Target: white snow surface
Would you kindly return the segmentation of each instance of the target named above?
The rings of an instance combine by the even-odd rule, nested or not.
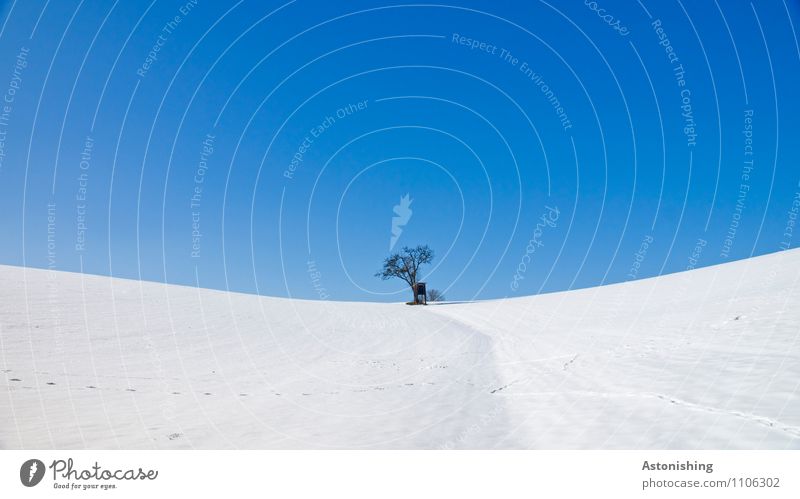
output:
[[[800,251],[793,250],[707,268],[609,286],[502,300],[420,306],[283,299],[63,272],[0,266],[0,448],[44,449],[117,448],[471,448],[800,449],[800,309],[797,305]]]

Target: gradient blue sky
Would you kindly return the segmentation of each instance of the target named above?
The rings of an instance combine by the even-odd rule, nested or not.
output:
[[[12,98],[0,123],[4,155],[0,175],[0,264],[23,265],[311,299],[398,301],[410,298],[402,282],[383,282],[373,277],[389,249],[394,205],[408,192],[413,213],[396,244],[430,244],[438,254],[426,281],[452,299],[495,298],[591,286],[685,270],[698,241],[705,241],[696,263],[705,266],[796,246],[800,235],[786,234],[800,179],[799,125],[800,52],[795,32],[800,12],[794,0],[744,1],[457,2],[448,6],[377,1],[319,2],[173,2],[27,1],[5,2],[0,40],[0,92]],[[558,220],[545,227],[536,224],[549,208],[559,208]],[[671,62],[655,25],[660,25],[678,61]],[[483,50],[457,42],[453,34],[486,43]],[[200,232],[199,256],[192,256],[193,220]],[[285,172],[300,149],[303,157],[289,179]],[[85,246],[75,247],[84,215]],[[688,119],[694,121],[695,141],[684,130]],[[201,159],[206,161],[202,184],[196,178]],[[190,206],[195,187],[200,187],[199,206]],[[153,47],[159,50],[148,68],[143,67]],[[752,130],[752,149],[745,141],[745,128]],[[82,166],[88,136],[93,146]],[[563,117],[548,98],[558,98]],[[327,125],[316,138],[310,130]],[[749,159],[753,170],[742,176]]]

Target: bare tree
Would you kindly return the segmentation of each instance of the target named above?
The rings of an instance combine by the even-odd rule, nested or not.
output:
[[[426,245],[420,245],[413,248],[403,247],[401,251],[390,255],[385,260],[382,269],[374,275],[384,280],[392,278],[399,278],[406,282],[410,287],[414,298],[413,302],[417,305],[416,286],[418,279],[418,274],[420,266],[430,263],[433,259],[434,255],[433,251]]]
[[[431,289],[429,290],[428,291],[428,298],[427,296],[428,301],[434,302],[445,301],[446,299],[443,293],[440,291],[436,289]]]

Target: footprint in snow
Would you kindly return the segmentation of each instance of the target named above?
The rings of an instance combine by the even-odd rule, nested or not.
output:
[[[178,438],[182,437],[182,433],[174,433],[167,435],[167,436],[169,440],[174,440]]]
[[[16,378],[11,378],[10,381],[16,382],[20,382],[23,380]]]
[[[579,356],[577,353],[572,359],[567,362],[563,364],[563,370],[565,370],[566,371],[575,361]]]
[[[53,386],[57,384],[54,382],[48,382],[45,384]]]

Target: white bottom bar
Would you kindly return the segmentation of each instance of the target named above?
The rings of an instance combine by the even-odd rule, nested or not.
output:
[[[797,475],[800,464],[800,451],[381,451],[4,451],[0,453],[0,497],[77,497],[85,494],[119,498],[134,497],[270,497],[293,498],[328,497],[442,497],[475,497],[530,498],[544,493],[544,497],[748,497],[771,498],[800,497]],[[39,459],[47,468],[40,482],[31,488],[22,484],[32,473],[19,469],[30,459]],[[158,473],[154,478],[124,480],[126,470],[130,476]]]

